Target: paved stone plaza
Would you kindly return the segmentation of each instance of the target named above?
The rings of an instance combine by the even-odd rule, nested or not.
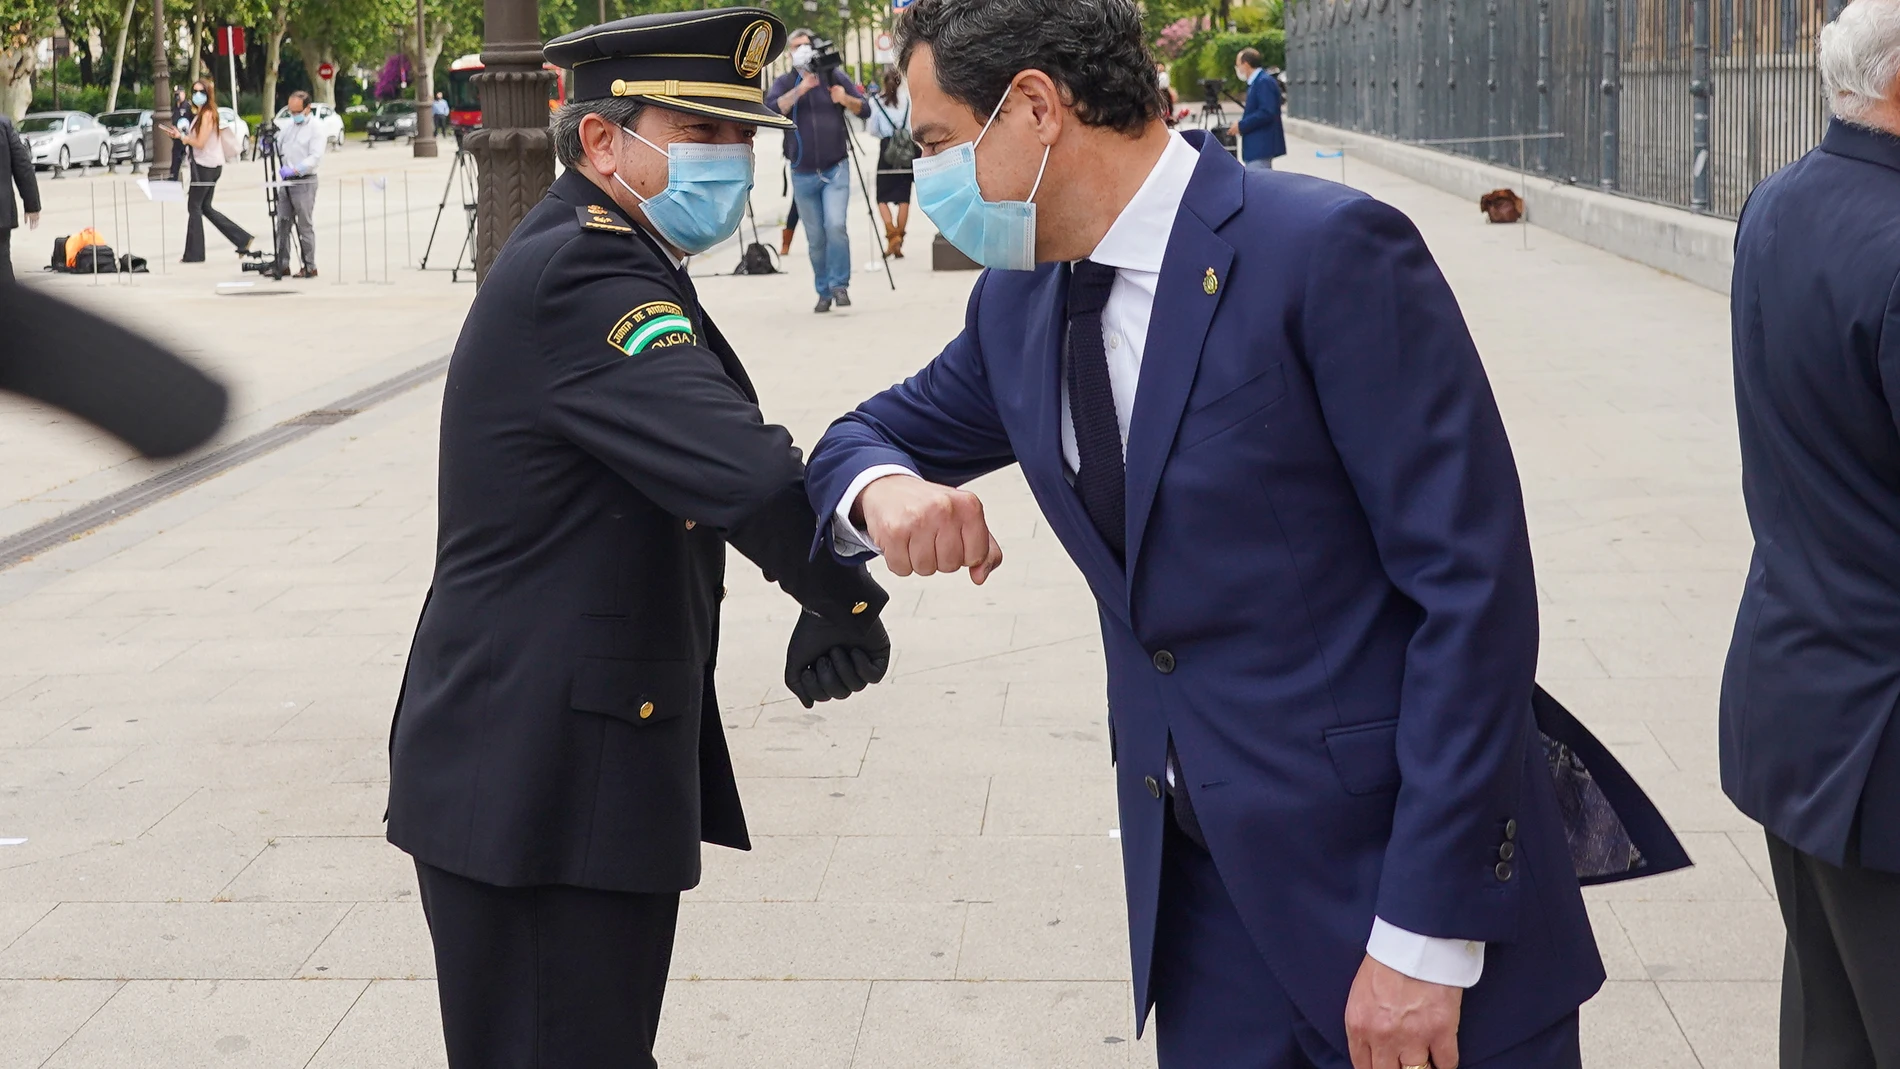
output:
[[[0,835],[28,841],[0,848],[0,1069],[329,1069],[441,1067],[430,951],[408,861],[381,839],[390,707],[431,570],[439,379],[0,575]],[[890,580],[891,680],[849,701],[803,710],[776,681],[795,608],[735,555],[719,687],[757,849],[747,855],[709,848],[704,885],[687,895],[661,1039],[661,1064],[719,1069],[1058,1069],[1153,1065],[1152,1046],[1134,1037],[1098,632],[1091,599],[1012,471],[978,482],[1008,560],[984,588],[959,577]],[[1664,808],[1698,863],[1693,870],[1588,894],[1611,980],[1583,1017],[1587,1064],[1618,1069],[1764,1069],[1772,1065],[1782,935],[1759,833],[1716,788],[1716,687],[1746,555],[1723,297],[1541,231],[1487,226],[1475,206],[1347,160],[1344,177],[1415,218],[1458,292],[1489,367],[1524,475],[1543,603],[1542,682],[1600,734]],[[213,237],[211,266],[142,277],[131,288],[70,278],[27,280],[143,322],[153,318],[237,385],[237,437],[446,353],[474,287],[393,265],[390,286],[363,283],[350,263],[289,298],[214,297],[214,284],[237,277]],[[856,275],[855,308],[815,317],[802,239],[782,277],[701,279],[701,295],[758,380],[766,411],[809,445],[837,413],[926,361],[960,324],[971,275],[930,273],[925,239],[915,233],[894,294],[870,271]],[[0,530],[9,533],[150,474],[83,427],[12,400],[0,412]],[[350,145],[326,176],[410,171],[417,254],[449,163]],[[81,217],[93,178],[48,185],[48,226],[15,236],[19,268]],[[775,242],[782,204],[776,172],[761,175],[759,212]],[[1341,164],[1296,143],[1291,165],[1337,178]],[[241,223],[261,230],[261,208],[226,183]],[[695,273],[725,271],[738,256],[731,247],[700,258]],[[860,201],[857,250],[870,248]]]

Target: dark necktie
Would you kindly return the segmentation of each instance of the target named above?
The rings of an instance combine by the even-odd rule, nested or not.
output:
[[[1104,345],[1103,314],[1115,276],[1115,269],[1084,259],[1073,264],[1068,297],[1067,385],[1078,456],[1076,487],[1090,518],[1119,561],[1125,553],[1125,481],[1123,448]]]

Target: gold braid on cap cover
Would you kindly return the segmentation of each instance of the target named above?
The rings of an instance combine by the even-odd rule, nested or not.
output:
[[[616,79],[610,86],[611,93],[617,97],[632,96],[705,97],[729,99],[763,104],[765,91],[755,86],[740,86],[727,83],[672,80],[655,80],[633,81]]]

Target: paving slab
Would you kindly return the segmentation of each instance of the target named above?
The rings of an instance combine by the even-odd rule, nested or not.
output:
[[[407,860],[381,841],[388,715],[433,558],[438,382],[411,392],[0,574],[0,836],[27,835],[27,846],[0,848],[0,1034],[29,1006],[33,1027],[0,1054],[38,1066],[441,1066],[432,959]],[[961,577],[886,580],[896,652],[889,682],[848,702],[804,710],[783,691],[781,653],[797,608],[734,554],[717,685],[757,848],[705,851],[705,881],[687,896],[659,1047],[662,1064],[780,1067],[1153,1066],[1152,1043],[1135,1038],[1100,642],[1092,598],[1012,469],[977,480],[1007,560],[982,588]],[[1604,738],[1683,834],[1697,869],[1586,895],[1612,980],[1582,1016],[1588,1064],[1644,1069],[1769,1065],[1782,933],[1759,831],[1720,794],[1712,740],[1721,661],[1746,560],[1723,300],[1697,287],[1537,230],[1487,226],[1472,205],[1355,163],[1351,180],[1412,215],[1461,298],[1510,431],[1526,489],[1544,626],[1539,678]],[[307,290],[284,306],[213,295],[230,265],[139,279],[126,293],[91,297],[71,279],[37,280],[79,300],[115,300],[135,320],[161,304],[250,325],[198,351],[239,386],[239,432],[310,407],[447,346],[471,291],[432,274]],[[922,255],[895,264],[898,292],[861,270],[852,309],[812,317],[809,268],[794,254],[780,276],[730,278],[727,249],[694,262],[705,303],[747,361],[768,413],[808,447],[839,412],[920,366],[960,327],[972,274],[933,273]],[[0,529],[117,488],[145,471],[71,425],[18,405],[0,408],[0,451],[22,467],[0,486]],[[269,363],[242,339],[272,330],[278,306],[339,326],[325,349]],[[338,175],[367,174],[397,159],[347,149]],[[1295,143],[1291,167],[1333,171]],[[53,226],[70,225],[75,182]],[[768,227],[784,206],[761,197]]]

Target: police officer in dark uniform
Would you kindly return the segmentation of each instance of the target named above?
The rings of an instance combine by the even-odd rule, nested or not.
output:
[[[700,843],[750,846],[712,685],[727,544],[736,548],[804,606],[787,656],[787,683],[804,702],[845,697],[883,675],[890,644],[877,617],[887,597],[862,569],[811,557],[816,523],[804,492],[802,460],[785,429],[764,422],[743,366],[698,302],[683,261],[734,233],[751,183],[755,127],[788,123],[764,106],[759,73],[784,47],[783,24],[759,9],[640,16],[570,34],[547,45],[547,59],[574,72],[572,100],[553,119],[556,152],[567,169],[503,247],[471,309],[451,362],[442,412],[437,563],[392,726],[389,840],[414,857],[433,944],[451,1067],[650,1067],[680,895],[700,878]]]

